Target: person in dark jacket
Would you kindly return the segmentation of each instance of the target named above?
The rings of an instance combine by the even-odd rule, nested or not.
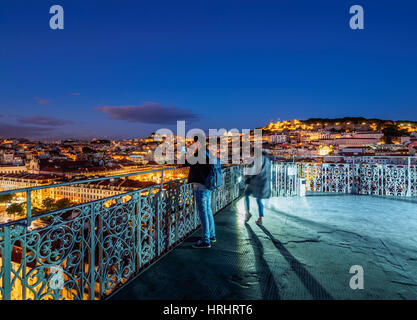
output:
[[[207,189],[205,185],[205,181],[209,174],[212,166],[209,161],[211,155],[208,150],[204,149],[199,141],[205,141],[205,138],[197,136],[194,139],[196,149],[193,156],[197,157],[199,152],[205,152],[205,159],[204,163],[200,163],[190,164],[187,160],[186,163],[190,168],[188,178],[188,183],[192,183],[195,195],[195,199],[202,227],[202,238],[193,245],[194,248],[211,248],[211,243],[216,242],[215,225],[211,205],[211,190]],[[202,158],[204,159],[204,154]]]
[[[263,210],[263,206],[262,199],[268,199],[271,195],[271,165],[270,160],[265,151],[261,154],[262,160],[261,158],[262,164],[261,171],[256,175],[252,175],[246,176],[246,180],[247,186],[245,192],[246,221],[247,223],[252,216],[250,212],[250,200],[249,196],[253,196],[255,198],[258,205],[259,215],[259,219],[255,222],[258,224],[262,224],[262,220],[264,215]],[[256,158],[253,163],[254,165]]]

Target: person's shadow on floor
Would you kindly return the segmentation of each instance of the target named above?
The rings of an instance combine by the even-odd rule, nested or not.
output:
[[[264,251],[263,246],[261,242],[255,233],[250,226],[246,222],[245,226],[248,232],[249,239],[254,251],[254,255],[256,260],[255,263],[256,270],[259,277],[259,284],[261,292],[263,299],[268,300],[281,300],[278,287],[275,281],[272,273],[267,262],[265,261],[264,256]]]
[[[286,260],[288,262],[292,269],[301,281],[305,287],[310,293],[314,299],[319,300],[333,300],[333,298],[321,284],[314,278],[294,256],[288,251],[282,243],[278,240],[262,225],[257,225],[271,240],[275,247],[279,250],[281,254]]]

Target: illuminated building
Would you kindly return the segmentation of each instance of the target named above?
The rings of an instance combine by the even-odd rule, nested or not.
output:
[[[18,165],[0,165],[0,174],[16,173],[20,173],[27,172],[27,168],[26,166]]]
[[[55,183],[61,179],[55,176],[49,175],[39,175],[27,173],[11,173],[9,174],[0,174],[0,191],[4,191],[24,188],[33,187]],[[32,203],[38,206],[42,205],[42,200],[46,198],[51,197],[51,189],[43,189],[34,191],[31,195],[32,199]],[[22,197],[26,196],[25,194],[21,194]]]

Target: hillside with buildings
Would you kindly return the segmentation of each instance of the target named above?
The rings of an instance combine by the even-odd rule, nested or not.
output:
[[[87,141],[69,139],[51,142],[32,141],[25,139],[0,139],[0,191],[17,189],[101,177],[109,177],[153,170],[167,167],[155,158],[155,149],[162,143],[156,140],[154,134],[148,137],[124,140],[108,140],[92,139]],[[330,156],[332,162],[380,164],[406,164],[407,157],[416,155],[417,143],[417,123],[410,121],[398,121],[358,118],[328,119],[320,118],[271,122],[262,128],[263,149],[268,149],[276,160],[292,158],[323,162]],[[32,200],[37,209],[42,208],[45,199],[56,201],[66,201],[67,204],[88,202],[158,183],[160,179],[159,175],[145,174],[139,178],[117,179],[107,183],[94,183],[34,192]],[[0,199],[0,217],[6,213],[12,203],[24,203],[24,193],[12,199]],[[186,173],[173,171],[164,177],[164,181],[185,177]],[[228,133],[227,142],[231,151],[232,138],[234,134]],[[181,142],[188,144],[193,143],[188,139]],[[174,136],[176,142],[182,137]]]
[[[411,121],[397,121],[374,119],[368,119],[360,117],[348,117],[335,119],[315,118],[304,120],[295,120],[271,122],[262,128],[265,143],[274,155],[288,155],[308,157],[313,157],[331,155],[341,157],[341,161],[349,161],[354,156],[363,161],[377,161],[373,157],[377,156],[379,163],[388,161],[384,157],[415,155],[417,144],[417,122]]]

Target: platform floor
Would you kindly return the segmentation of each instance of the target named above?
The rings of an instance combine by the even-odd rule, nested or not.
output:
[[[246,225],[244,221],[244,201],[240,199],[217,214],[215,218],[218,242],[210,249],[192,249],[191,244],[198,239],[200,229],[178,247],[112,297],[112,299],[417,299],[417,207],[414,203],[367,196],[334,195],[305,197],[275,198],[266,201],[264,223],[262,227],[255,224],[257,210],[255,200],[251,203],[254,216]],[[364,271],[364,290],[352,290],[349,285],[352,276],[349,272],[352,265],[361,265]]]

